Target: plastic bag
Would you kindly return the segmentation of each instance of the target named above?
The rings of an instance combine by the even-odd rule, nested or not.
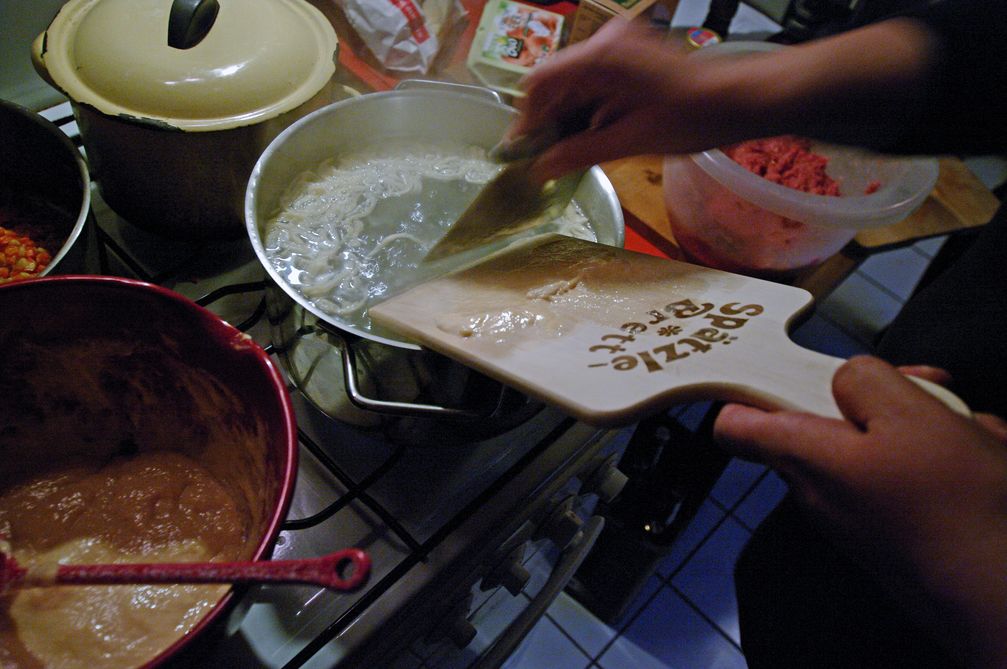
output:
[[[387,69],[400,72],[424,74],[428,71],[438,52],[442,35],[456,21],[465,17],[466,13],[459,0],[335,0],[350,24],[376,59]]]

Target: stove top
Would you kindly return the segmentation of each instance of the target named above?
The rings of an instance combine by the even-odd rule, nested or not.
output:
[[[290,383],[301,442],[298,478],[289,515],[276,542],[275,559],[313,557],[354,545],[367,551],[373,560],[372,576],[357,593],[338,593],[310,586],[264,586],[247,589],[228,618],[226,626],[203,650],[205,664],[219,663],[269,667],[334,666],[374,639],[388,620],[410,606],[437,581],[466,561],[465,554],[479,554],[482,534],[491,533],[508,518],[525,513],[565,466],[608,434],[578,423],[554,410],[538,406],[518,425],[489,438],[411,443],[409,439],[390,439],[386,430],[335,421]],[[267,277],[247,239],[209,243],[164,240],[127,223],[108,207],[95,187],[91,201],[95,221],[86,259],[88,273],[124,276],[162,285],[192,299],[246,333],[273,354],[270,327],[265,317]],[[41,113],[80,143],[69,102]]]

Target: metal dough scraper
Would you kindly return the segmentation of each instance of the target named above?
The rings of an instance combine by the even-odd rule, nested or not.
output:
[[[528,137],[521,138],[506,145],[499,145],[491,151],[490,157],[507,163],[503,170],[485,186],[446,233],[431,249],[425,257],[425,261],[433,261],[528,230],[561,213],[571,201],[586,171],[576,171],[541,185],[532,179],[528,168],[536,156],[557,141],[575,126],[587,127],[577,118],[571,123]]]

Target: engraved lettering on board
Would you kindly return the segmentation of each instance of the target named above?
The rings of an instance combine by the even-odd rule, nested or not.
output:
[[[743,327],[753,318],[763,313],[763,305],[732,302],[720,305],[685,298],[647,312],[645,319],[622,324],[618,332],[606,333],[599,338],[599,342],[588,348],[595,361],[588,364],[589,368],[610,367],[618,371],[642,370],[648,373],[658,372],[688,357],[712,352],[719,345],[726,346],[737,340]],[[645,332],[669,340],[649,349],[635,350]]]

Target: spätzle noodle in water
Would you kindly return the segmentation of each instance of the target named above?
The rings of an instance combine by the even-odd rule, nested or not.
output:
[[[300,175],[281,198],[279,209],[266,225],[264,247],[273,269],[319,311],[368,331],[373,331],[367,311],[369,306],[471,259],[471,253],[433,263],[422,262],[428,251],[456,220],[481,189],[502,167],[488,159],[485,148],[448,142],[399,141],[343,155]],[[560,215],[514,238],[521,238],[544,232],[555,232],[594,241],[597,235],[575,202]]]

